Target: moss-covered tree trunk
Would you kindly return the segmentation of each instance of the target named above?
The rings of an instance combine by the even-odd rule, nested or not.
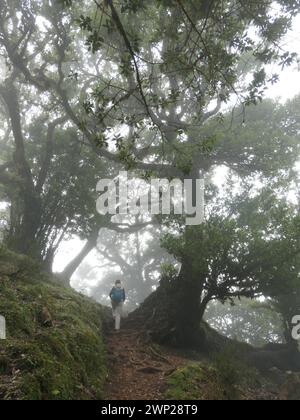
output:
[[[131,315],[131,320],[143,324],[147,329],[153,339],[161,343],[175,345],[173,346],[206,347],[205,335],[201,327],[201,323],[207,304],[207,300],[201,300],[202,288],[203,281],[192,273],[190,262],[187,261],[183,263],[181,271],[178,277],[174,279],[163,278],[158,289],[146,299],[139,309]]]

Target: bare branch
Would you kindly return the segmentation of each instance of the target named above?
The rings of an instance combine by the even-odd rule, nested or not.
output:
[[[203,123],[209,119],[217,114],[221,109],[222,105],[222,101],[220,95],[219,95],[217,100],[217,104],[215,108],[212,110],[204,114],[201,120],[202,122]]]

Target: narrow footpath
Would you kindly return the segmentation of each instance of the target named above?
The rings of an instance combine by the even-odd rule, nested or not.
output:
[[[166,378],[176,369],[186,364],[188,360],[171,350],[155,345],[145,338],[143,331],[129,325],[124,327],[120,332],[111,332],[106,335],[106,342],[110,367],[110,373],[107,386],[106,400],[163,400],[165,388]]]

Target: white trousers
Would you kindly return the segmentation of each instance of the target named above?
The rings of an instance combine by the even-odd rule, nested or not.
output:
[[[113,316],[115,320],[115,328],[116,330],[120,330],[121,323],[121,319],[123,314],[123,302],[120,302],[119,304],[113,307]]]

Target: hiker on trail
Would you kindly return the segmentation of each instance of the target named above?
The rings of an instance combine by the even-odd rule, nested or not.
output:
[[[123,305],[126,299],[125,290],[120,280],[117,280],[109,295],[111,300],[113,313],[113,316],[115,320],[115,330],[118,331],[120,330],[120,327],[123,309]]]

